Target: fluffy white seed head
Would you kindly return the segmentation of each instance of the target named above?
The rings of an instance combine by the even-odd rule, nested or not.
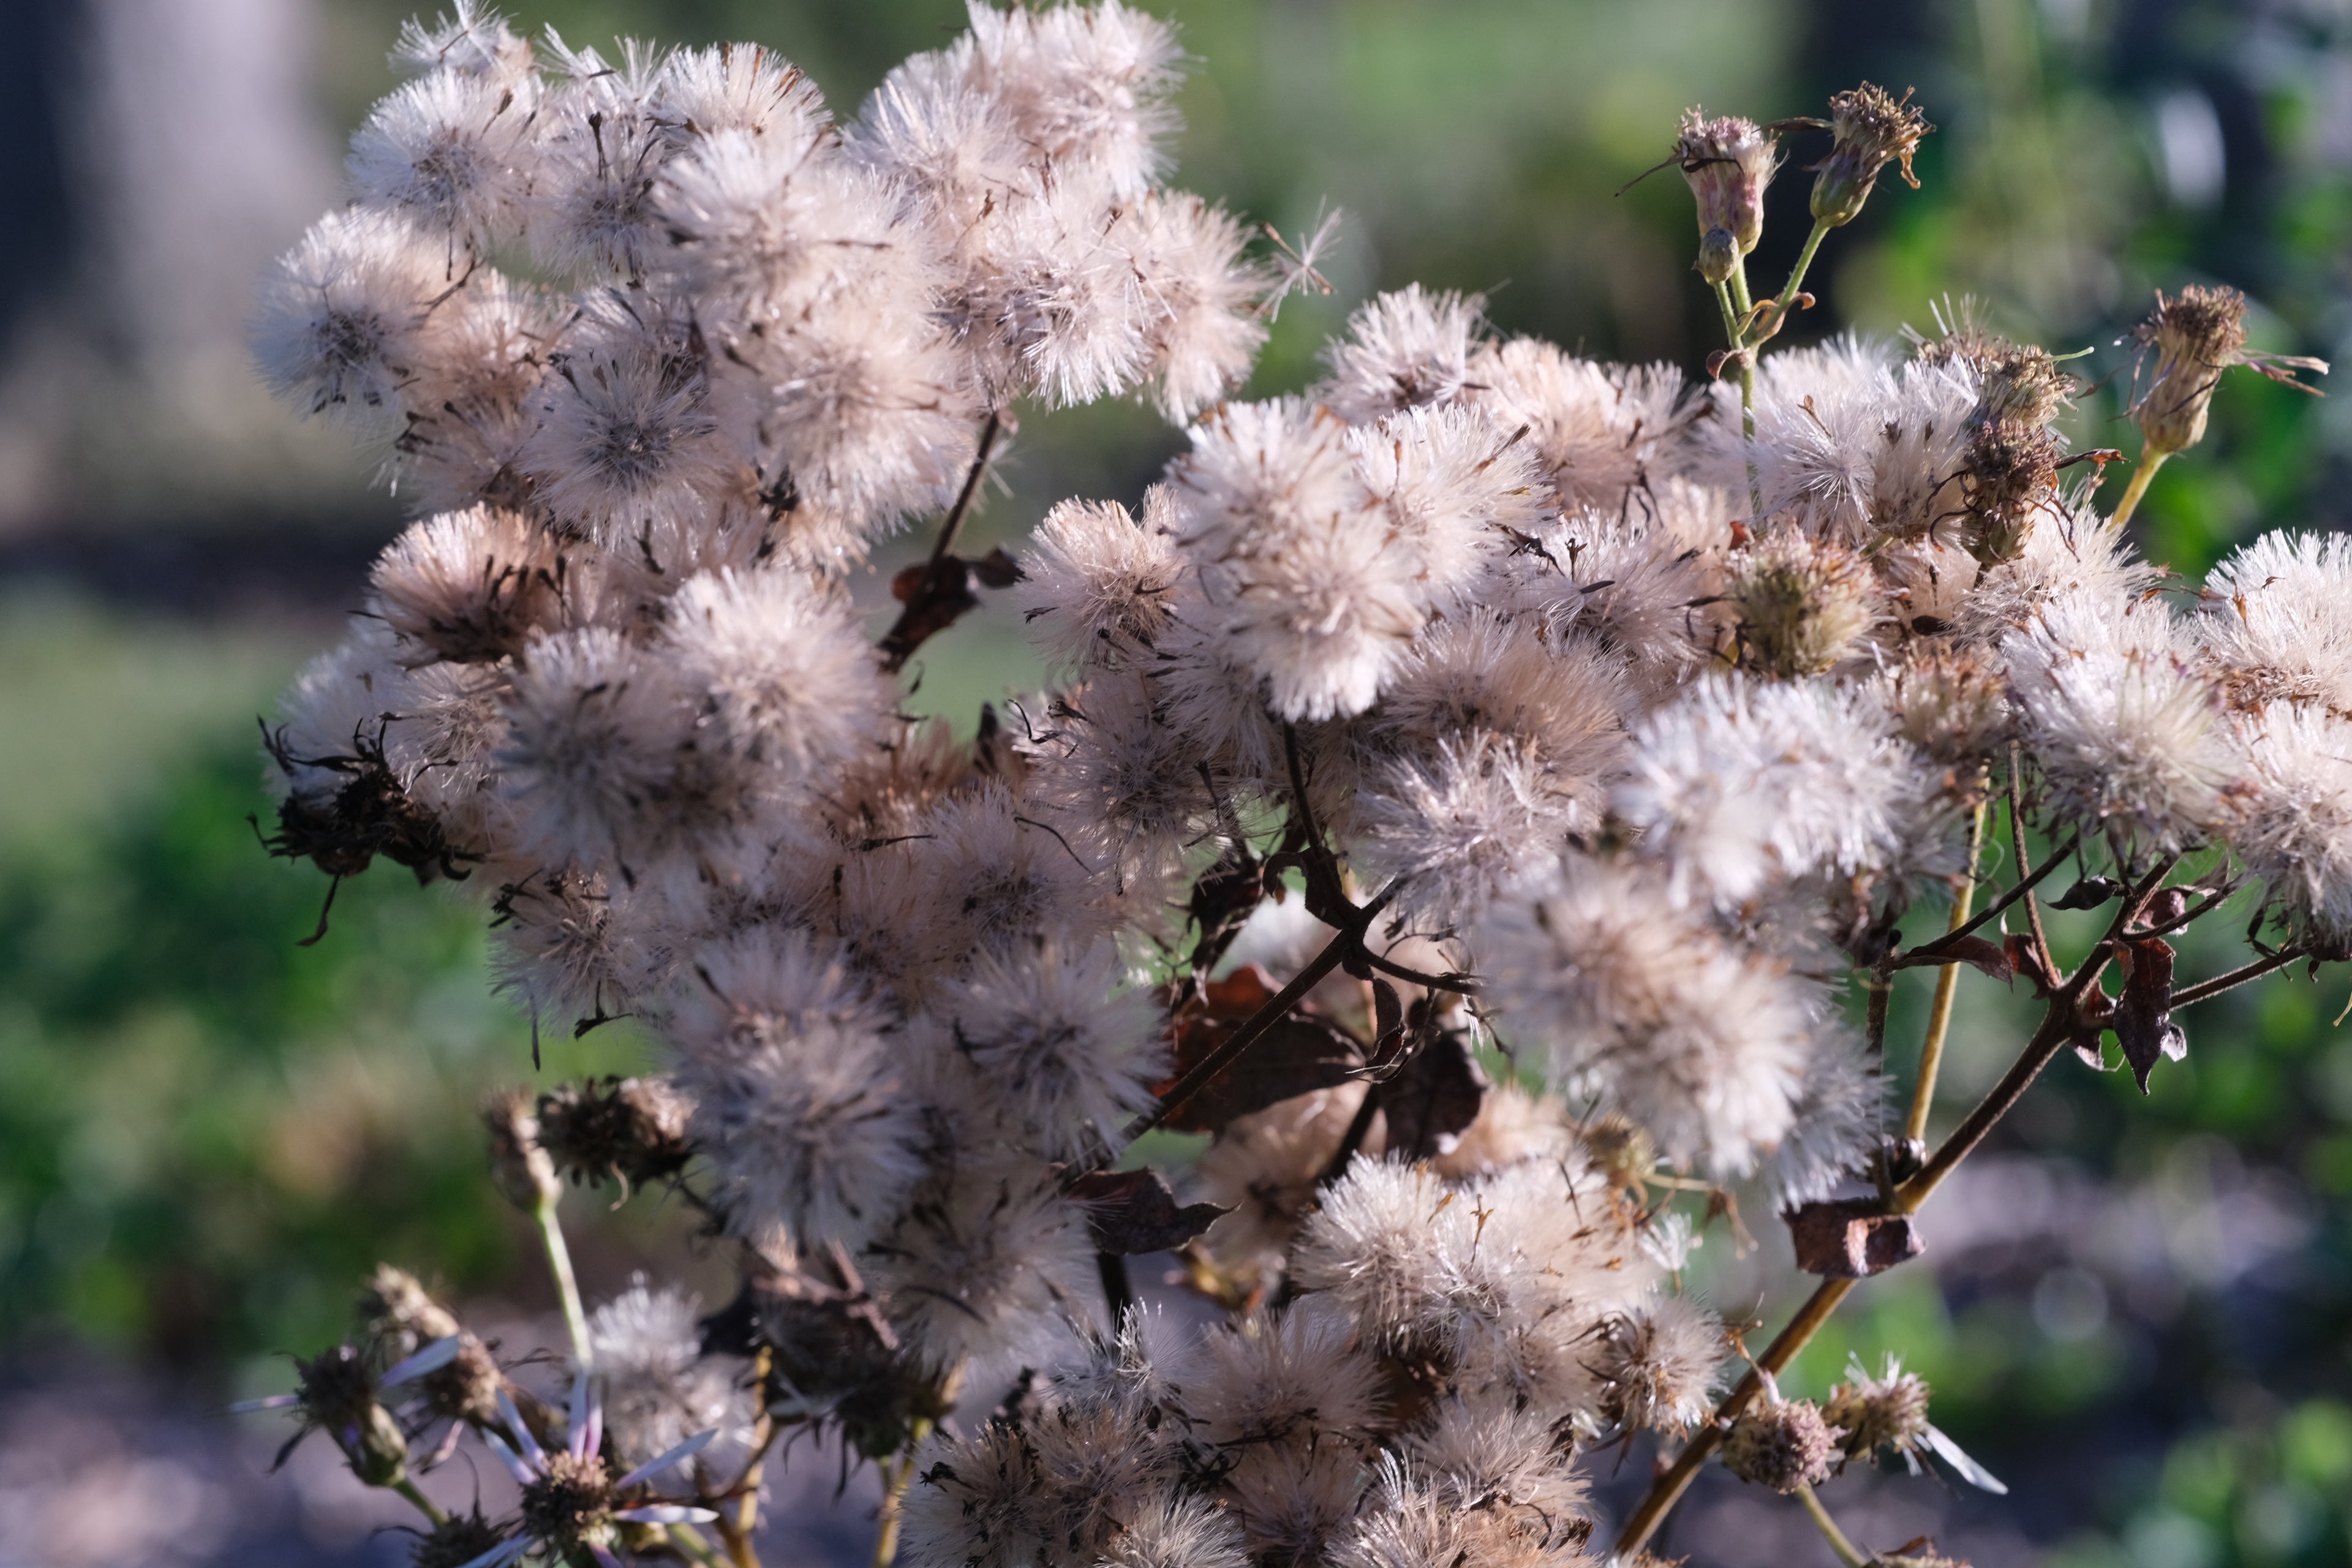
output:
[[[1323,354],[1331,376],[1317,391],[1323,401],[1349,424],[1369,425],[1391,415],[1425,406],[1447,407],[1462,397],[1470,377],[1468,363],[1482,324],[1483,297],[1449,291],[1431,293],[1416,283],[1368,300],[1350,315],[1345,338],[1332,340]]]
[[[439,306],[462,268],[446,252],[395,214],[355,207],[324,216],[277,263],[265,283],[252,333],[255,356],[272,390],[310,415],[331,411],[378,429],[389,426],[398,414],[402,395],[441,326]]]

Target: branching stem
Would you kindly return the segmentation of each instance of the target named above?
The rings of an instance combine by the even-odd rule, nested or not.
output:
[[[410,1478],[404,1477],[391,1484],[391,1489],[412,1503],[432,1522],[436,1525],[446,1522],[448,1515],[426,1497]]]

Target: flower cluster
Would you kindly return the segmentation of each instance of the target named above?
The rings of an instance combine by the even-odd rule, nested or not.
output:
[[[320,222],[273,276],[257,337],[268,375],[301,408],[343,414],[389,441],[388,478],[423,515],[378,561],[367,616],[298,680],[268,742],[281,803],[275,847],[349,877],[378,856],[488,891],[502,983],[541,1024],[639,1017],[662,1042],[661,1071],[502,1102],[491,1117],[503,1184],[548,1230],[563,1178],[677,1184],[740,1259],[744,1298],[715,1318],[646,1284],[574,1322],[571,1417],[537,1405],[413,1282],[379,1281],[376,1338],[304,1369],[306,1405],[374,1484],[406,1484],[405,1442],[434,1422],[479,1433],[514,1468],[525,1502],[474,1557],[706,1552],[698,1525],[741,1533],[776,1432],[826,1422],[892,1479],[888,1528],[922,1568],[1578,1563],[1587,1549],[1581,1451],[1646,1429],[1776,1490],[1801,1490],[1847,1458],[1929,1445],[1924,1384],[1857,1376],[1824,1407],[1778,1396],[1768,1366],[1716,1405],[1730,1341],[1678,1281],[1697,1234],[1674,1196],[1755,1178],[1838,1278],[1910,1256],[1909,1215],[1949,1163],[1889,1137],[1883,998],[1895,969],[1958,961],[2033,978],[2053,1011],[2033,1048],[2178,1055],[2168,933],[2256,877],[2287,955],[2342,956],[2352,908],[2352,557],[2297,535],[2252,543],[2190,594],[2137,559],[2070,465],[2056,423],[2075,388],[2047,353],[1960,321],[1902,352],[1850,338],[1759,359],[1797,295],[1753,303],[1745,278],[1784,127],[1691,115],[1676,144],[1743,378],[1739,390],[1491,332],[1476,299],[1410,288],[1363,303],[1302,395],[1235,402],[1271,302],[1312,258],[1253,259],[1235,219],[1162,184],[1177,50],[1164,23],[1110,1],[972,15],[969,34],[900,66],[845,121],[793,67],[760,48],[576,50],[471,9],[404,37],[414,74],[354,139],[349,205]],[[1046,408],[1124,394],[1185,423],[1189,446],[1139,498],[1063,502],[1014,559],[957,559],[954,531],[1018,403]],[[1990,810],[2080,858],[2068,908],[2118,902],[2108,937],[2067,977],[2041,933],[1902,942],[1914,898],[1970,882]],[[962,742],[898,713],[893,669],[986,587],[1010,589],[1054,675]],[[1814,245],[1929,129],[1908,102],[1868,86],[1834,102]],[[880,649],[852,614],[845,578],[878,534],[943,510],[941,539]],[[1190,1335],[1133,1304],[1123,1258],[1171,1250],[1225,1320]],[[2158,303],[2159,388],[2229,354],[2179,346],[2208,295]],[[1176,1178],[1116,1165],[1154,1127],[1211,1135]],[[2197,852],[2210,886],[2164,885]]]

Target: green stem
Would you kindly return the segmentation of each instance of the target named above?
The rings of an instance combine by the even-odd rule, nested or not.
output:
[[[553,1198],[544,1198],[534,1207],[551,1271],[559,1291],[576,1367],[583,1376],[591,1368],[592,1358],[590,1335],[577,1282]]]
[[[1767,320],[1757,324],[1749,341],[1760,344],[1778,333],[1793,306],[1795,298],[1822,240],[1832,226],[1816,220],[1785,285],[1778,298],[1767,307]]]
[[[1847,1568],[1866,1568],[1868,1560],[1845,1535],[1821,1502],[1811,1486],[1800,1482],[1796,1494],[1834,1552]]]
[[[408,1500],[421,1511],[436,1525],[445,1523],[448,1516],[422,1492],[411,1479],[404,1478],[391,1483],[391,1489]]]
[[[2156,473],[2169,455],[2168,451],[2144,451],[2141,463],[2133,475],[2108,522],[2109,531],[2119,531],[2127,524],[2144,496]]]
[[[1906,1128],[1907,1140],[1924,1141],[1954,1005],[1959,964],[1954,961],[1940,967]],[[1976,887],[1977,858],[1981,850],[1987,805],[1980,800],[1972,815],[1969,857],[1964,881],[1955,894],[1947,931],[1957,931],[1969,921]]]
[[[1747,299],[1743,258],[1733,272],[1729,282],[1714,285],[1731,352],[1738,356],[1744,437],[1752,441],[1755,432],[1755,374],[1752,357],[1747,352],[1738,323],[1750,308]],[[1756,466],[1751,453],[1747,464],[1751,500],[1751,516],[1761,518],[1760,490]]]
[[[691,1524],[675,1523],[664,1527],[669,1540],[689,1557],[709,1568],[718,1568],[720,1560],[707,1540]]]

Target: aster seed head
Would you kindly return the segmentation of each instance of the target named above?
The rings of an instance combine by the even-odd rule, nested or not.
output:
[[[1854,1364],[1849,1380],[1837,1384],[1822,1412],[1830,1425],[1844,1429],[1841,1444],[1848,1458],[1864,1458],[1883,1449],[1900,1454],[1909,1452],[1927,1431],[1929,1388],[1918,1375],[1903,1372],[1898,1363],[1890,1358],[1881,1377],[1873,1379]]]
[[[561,1173],[578,1183],[593,1184],[614,1176],[629,1188],[673,1175],[683,1167],[691,1152],[687,1134],[694,1101],[666,1077],[647,1076],[625,1079],[615,1077],[567,1085],[539,1097],[535,1110],[541,1143]]]
[[[1724,1439],[1721,1451],[1725,1465],[1739,1479],[1785,1494],[1828,1479],[1838,1447],[1839,1431],[1827,1421],[1821,1407],[1809,1400],[1785,1400],[1775,1403],[1753,1403],[1743,1412]]]
[[[1834,226],[1850,223],[1861,211],[1884,168],[1892,162],[1914,189],[1919,185],[1911,163],[1919,142],[1935,129],[1910,101],[1910,89],[1899,100],[1885,89],[1866,82],[1834,96],[1831,101],[1832,152],[1816,168],[1817,176],[1811,197],[1811,212],[1817,223]]]

